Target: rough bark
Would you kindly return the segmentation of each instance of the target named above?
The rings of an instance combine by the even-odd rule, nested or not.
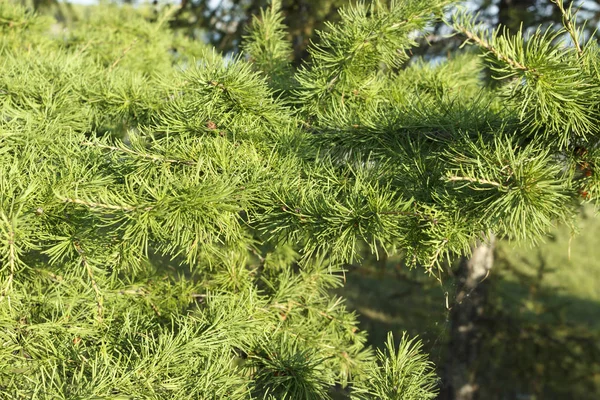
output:
[[[456,276],[457,286],[455,301],[450,311],[451,326],[450,331],[450,343],[445,374],[445,385],[441,398],[445,400],[478,400],[478,387],[476,365],[481,345],[481,333],[480,324],[485,312],[487,300],[489,283],[486,279],[493,265],[494,237],[490,237],[487,241],[477,243],[472,250],[471,258],[462,257]]]

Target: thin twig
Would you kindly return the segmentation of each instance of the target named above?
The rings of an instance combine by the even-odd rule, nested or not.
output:
[[[16,269],[16,263],[17,261],[15,245],[15,233],[10,222],[4,213],[2,213],[2,218],[7,228],[7,235],[9,252],[8,259],[8,263],[10,272],[6,283],[4,287],[0,296],[0,300],[3,300],[4,298],[11,289],[14,276]]]
[[[449,181],[456,182],[464,181],[469,182],[483,184],[485,184],[497,187],[503,187],[503,185],[499,183],[496,182],[483,179],[466,177],[455,176],[451,176],[447,178]]]
[[[150,305],[153,310],[158,317],[162,316],[161,315],[161,314],[158,308],[154,303],[150,302],[149,303]]]
[[[320,315],[330,320],[342,323],[344,322],[335,317],[320,310],[316,310],[312,307],[292,300],[290,300],[287,305],[279,303],[272,304],[271,307],[287,311],[285,317],[287,317],[287,313],[291,311],[292,306],[298,306],[308,310],[311,309],[316,312]]]
[[[131,206],[121,206],[109,204],[93,202],[74,198],[67,198],[61,197],[62,202],[84,205],[91,208],[100,208],[112,210],[125,211],[136,211],[141,209],[144,211],[150,211],[155,208],[152,206],[148,206],[144,208],[137,207]]]
[[[158,32],[164,23],[172,18],[174,19],[179,13],[183,6],[181,8],[179,7],[171,7],[160,19],[155,25],[155,29],[157,33]]]
[[[423,220],[432,222],[433,224],[437,224],[438,220],[432,216],[426,215],[420,212],[416,211],[390,210],[392,211],[382,211],[374,213],[374,214],[383,215],[397,215],[412,216],[423,219]]]
[[[86,269],[95,293],[96,302],[97,306],[97,316],[98,322],[102,322],[103,318],[103,297],[95,279],[92,268],[88,261],[82,248],[78,243],[74,243],[74,247],[80,255],[82,262],[82,264]]]
[[[84,205],[91,208],[100,208],[112,210],[127,211],[134,211],[136,207],[126,206],[120,206],[108,204],[94,202],[73,198],[62,198],[63,202],[70,203]]]
[[[8,292],[11,288],[14,275],[16,268],[16,263],[15,240],[15,235],[13,230],[9,230],[9,238],[8,242],[9,246],[9,258],[10,274],[6,285],[6,289]]]
[[[563,0],[550,0],[555,4],[556,4],[560,11],[562,15],[563,24],[566,29],[571,37],[572,41],[573,41],[578,53],[580,57],[583,55],[583,51],[579,43],[579,37],[574,25],[571,19],[576,16],[570,13],[571,9],[570,7],[568,12],[564,9]]]
[[[137,41],[139,39],[135,38],[128,47],[124,49],[120,57],[116,59],[110,67],[109,70],[109,72],[113,70],[116,66],[126,55],[133,47]]]
[[[107,149],[113,151],[118,151],[134,155],[154,161],[161,162],[171,163],[176,164],[195,165],[196,163],[190,160],[180,160],[164,158],[148,154],[139,153],[132,149],[101,144],[87,141],[80,143],[85,146],[98,147],[96,148]]]
[[[79,55],[83,54],[83,53],[93,42],[93,40],[89,40],[84,46],[80,48],[76,54]]]
[[[465,28],[461,26],[455,26],[455,28],[465,35],[467,38],[494,55],[498,59],[505,62],[514,68],[520,70],[534,73],[536,76],[540,74],[534,69],[526,66],[513,59],[510,58],[501,53],[494,47],[490,43],[473,33],[469,31]]]
[[[430,274],[431,275],[433,275],[433,269],[437,262],[440,255],[444,249],[444,246],[448,243],[449,239],[445,238],[444,239],[441,246],[439,246],[434,254],[431,258],[431,261],[426,268],[426,272]],[[434,274],[434,276],[438,281],[442,286],[442,284],[441,275],[435,276]]]
[[[264,264],[266,260],[256,249],[249,247],[249,249],[259,260],[261,264]]]

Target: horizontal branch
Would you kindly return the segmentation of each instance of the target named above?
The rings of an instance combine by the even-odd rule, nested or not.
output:
[[[316,313],[332,321],[334,321],[343,325],[345,322],[330,314],[316,308],[312,306],[295,301],[289,300],[287,304],[275,303],[269,307],[285,311],[285,313],[281,316],[282,320],[287,318],[287,314],[291,311],[294,306],[304,308],[302,309],[315,311]],[[338,298],[336,302],[333,307],[338,306],[342,298]],[[355,326],[353,329],[353,333],[355,333],[357,329]]]
[[[467,177],[453,176],[451,176],[447,178],[447,180],[453,182],[459,182],[464,181],[474,183],[485,184],[501,188],[503,185],[499,183],[496,182],[483,179]]]
[[[139,157],[148,159],[157,162],[161,162],[177,164],[194,165],[197,163],[190,160],[184,160],[170,159],[148,154],[137,152],[131,149],[126,148],[107,145],[86,141],[80,143],[85,146],[90,146],[113,151],[117,151],[134,155]]]
[[[60,197],[61,200],[66,203],[70,203],[82,205],[86,206],[90,208],[101,208],[111,210],[132,212],[133,211],[141,210],[146,211],[150,211],[154,209],[154,206],[141,207],[127,206],[123,206],[101,203],[89,201],[73,198],[68,198]]]
[[[381,215],[400,215],[420,218],[424,220],[434,222],[432,223],[437,224],[437,219],[419,212],[417,211],[392,210],[390,211],[381,211],[374,214]]]

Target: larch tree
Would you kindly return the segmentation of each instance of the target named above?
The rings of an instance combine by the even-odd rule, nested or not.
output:
[[[357,256],[358,243],[367,244],[373,252],[403,253],[409,264],[422,266],[431,273],[439,272],[440,262],[461,256],[456,278],[458,283],[451,310],[450,344],[443,391],[444,398],[465,400],[477,398],[477,359],[481,344],[479,324],[485,320],[486,279],[493,265],[493,245],[496,237],[533,243],[544,238],[544,234],[557,223],[572,223],[581,203],[597,201],[599,176],[595,168],[598,158],[598,50],[593,36],[584,41],[585,25],[577,24],[576,11],[559,1],[554,4],[562,17],[562,26],[512,35],[503,27],[490,31],[465,12],[457,12],[445,22],[467,41],[483,50],[484,60],[471,54],[457,54],[439,65],[420,61],[404,64],[419,34],[430,26],[431,16],[442,12],[444,4],[404,1],[385,6],[380,2],[347,8],[340,13],[342,22],[319,34],[319,41],[310,50],[310,61],[296,72],[293,82],[273,83],[296,109],[316,151],[315,165],[329,166],[326,189],[334,182],[342,185],[330,199],[309,192],[286,201],[284,210],[303,210],[298,224],[282,233],[284,240],[304,237],[303,250],[348,260]],[[256,64],[273,80],[285,66],[285,52],[277,63],[272,50],[261,57],[260,49],[249,47]],[[487,85],[485,77],[491,75],[496,83]],[[267,231],[282,231],[275,223]],[[255,37],[252,46],[262,42]]]
[[[581,202],[598,198],[600,175],[594,168],[598,157],[598,50],[593,41],[582,42],[571,10],[564,10],[564,28],[537,32],[527,38],[486,31],[462,13],[448,23],[483,50],[486,58],[459,54],[437,65],[423,62],[405,63],[419,35],[444,14],[448,1],[407,0],[353,5],[340,10],[340,23],[328,24],[311,50],[310,62],[294,70],[277,1],[256,19],[245,43],[246,56],[228,60],[201,45],[171,33],[167,27],[172,11],[145,20],[143,12],[124,7],[89,8],[67,28],[10,3],[0,3],[0,277],[0,392],[8,398],[120,398],[327,399],[340,386],[353,399],[434,399],[440,386],[417,341],[403,337],[399,345],[390,334],[385,351],[370,350],[353,314],[328,290],[343,283],[343,264],[358,259],[365,247],[376,253],[402,253],[408,262],[436,275],[445,259],[471,256],[453,311],[455,349],[446,392],[458,399],[473,399],[477,390],[467,368],[477,353],[476,326],[482,308],[460,297],[476,298],[477,284],[487,273],[487,247],[495,236],[535,242],[557,222],[572,220]],[[485,67],[500,81],[494,87],[483,84]]]

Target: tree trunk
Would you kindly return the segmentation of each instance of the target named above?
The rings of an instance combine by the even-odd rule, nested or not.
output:
[[[479,242],[472,248],[472,254],[470,258],[462,257],[456,277],[457,287],[455,302],[450,311],[451,326],[449,352],[448,350],[445,377],[445,385],[441,398],[445,400],[476,400],[478,396],[478,388],[476,365],[480,349],[482,332],[480,328],[480,323],[485,311],[489,285],[486,279],[493,265],[493,256],[495,239],[492,235],[486,242]]]

